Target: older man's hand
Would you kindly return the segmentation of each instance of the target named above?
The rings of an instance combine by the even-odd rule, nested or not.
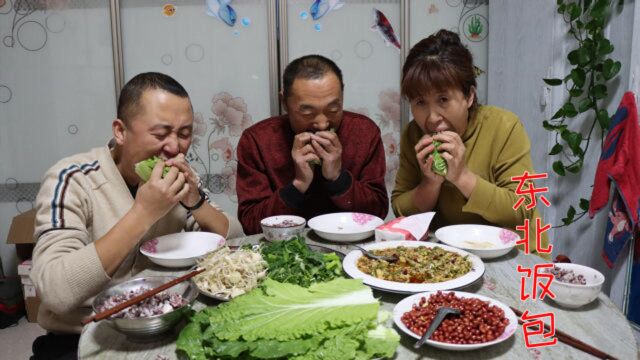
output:
[[[342,146],[337,134],[332,131],[321,131],[311,135],[311,144],[315,152],[322,160],[322,174],[324,178],[331,181],[335,181],[339,176],[342,170]]]
[[[295,171],[295,176],[293,184],[301,193],[305,193],[311,184],[314,174],[312,162],[319,162],[320,160],[310,142],[312,134],[308,132],[303,132],[295,136],[291,152],[294,163]]]

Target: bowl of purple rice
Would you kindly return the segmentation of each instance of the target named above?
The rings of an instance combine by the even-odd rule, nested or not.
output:
[[[546,269],[547,272],[551,273],[554,277],[549,288],[556,297],[551,299],[562,307],[569,308],[578,308],[590,303],[597,299],[605,279],[604,275],[595,269],[582,265],[571,263],[555,263],[553,268]]]
[[[304,229],[307,221],[302,217],[293,215],[278,215],[265,218],[261,220],[261,225],[265,239],[269,241],[288,240],[293,237],[300,235]]]
[[[161,334],[173,329],[180,321],[198,295],[198,290],[192,282],[187,281],[178,284],[139,303],[131,306],[119,312],[104,320],[109,322],[120,332],[132,338],[143,338]],[[93,309],[95,313],[102,312],[145,292],[175,279],[175,276],[150,276],[132,279],[116,285],[105,290],[94,298]]]

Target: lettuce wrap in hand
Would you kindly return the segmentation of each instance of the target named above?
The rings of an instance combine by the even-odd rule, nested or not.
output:
[[[448,169],[446,160],[442,156],[439,152],[438,148],[441,144],[441,142],[435,140],[433,141],[434,149],[432,153],[433,160],[431,168],[433,172],[444,177],[447,175],[447,169]]]
[[[158,156],[154,156],[150,158],[142,161],[141,161],[136,164],[134,169],[136,173],[144,182],[148,181],[151,175],[153,169],[158,161],[161,160]],[[170,169],[170,166],[164,166],[162,177],[166,176]]]
[[[317,160],[312,160],[308,161],[309,165],[313,167],[316,166],[321,166],[322,164],[322,159],[320,158]],[[335,133],[335,129],[334,128],[330,128],[329,131],[333,133]]]

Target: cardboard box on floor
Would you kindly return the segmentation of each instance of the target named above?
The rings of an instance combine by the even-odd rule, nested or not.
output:
[[[36,211],[33,209],[18,215],[13,218],[7,238],[7,244],[15,244],[18,258],[22,261],[32,258],[31,257],[34,245],[33,237],[35,217]],[[40,299],[37,295],[34,297],[25,297],[25,305],[27,313],[27,318],[29,322],[37,322],[37,316]]]
[[[36,211],[33,209],[18,215],[13,218],[7,238],[7,244],[15,244],[18,258],[22,261],[31,258],[31,254],[34,246],[34,242],[33,238],[35,217]]]
[[[29,297],[25,298],[25,307],[27,315],[27,320],[30,322],[37,323],[37,318],[39,306],[41,301],[38,295],[35,297]]]

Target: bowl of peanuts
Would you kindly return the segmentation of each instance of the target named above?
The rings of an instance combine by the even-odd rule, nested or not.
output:
[[[456,291],[439,291],[415,294],[404,299],[395,306],[393,313],[393,319],[397,327],[412,338],[420,339],[431,323],[440,307],[448,307],[461,310],[459,315],[450,314],[442,321],[436,330],[426,342],[430,346],[447,350],[464,351],[473,350],[500,343],[513,336],[517,328],[518,321],[514,312],[506,305],[498,301],[478,294]]]

